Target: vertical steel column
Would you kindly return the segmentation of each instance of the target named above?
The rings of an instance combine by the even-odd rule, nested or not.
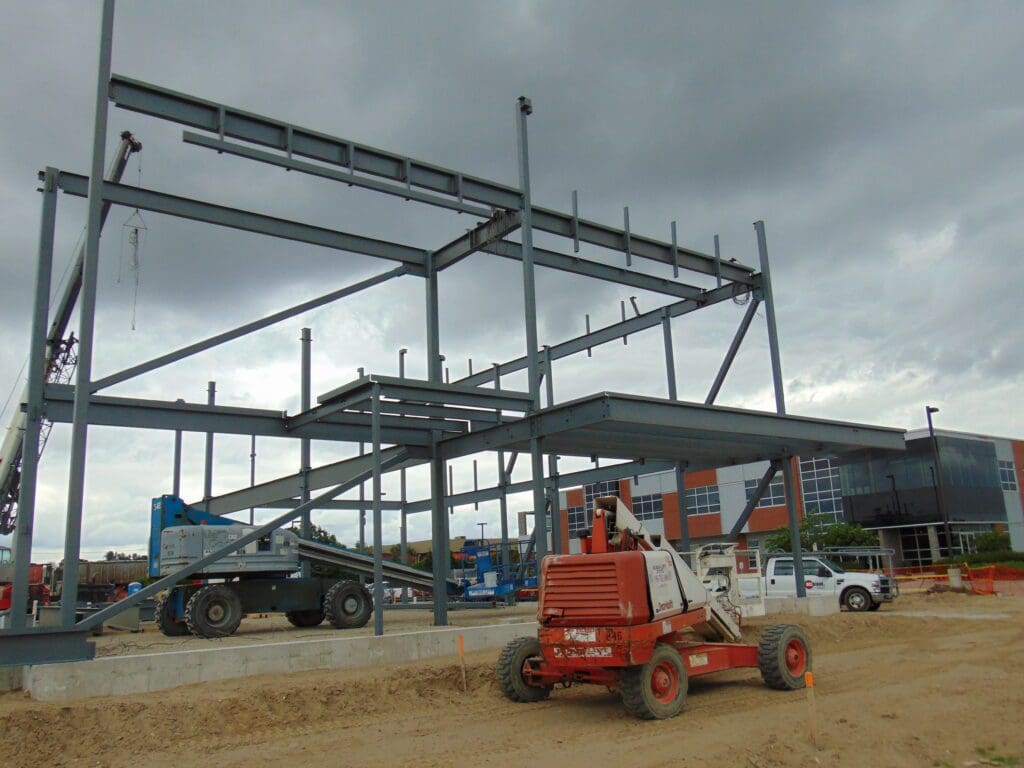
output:
[[[407,498],[407,490],[406,469],[402,468],[400,472],[400,491],[401,513],[400,538],[400,555],[403,566],[408,564],[408,549],[407,512],[406,508]],[[402,347],[399,351],[399,377],[405,379],[405,368],[404,359],[409,349]],[[409,603],[409,589],[406,585],[402,590],[402,603]]]
[[[64,585],[70,585],[70,600],[67,588],[62,591],[61,622],[67,628],[75,624],[85,477],[89,407],[102,209],[105,156],[114,13],[114,0],[104,0],[101,27],[96,90],[93,144],[87,199],[88,211],[82,285],[80,296],[79,344],[70,457],[64,556]]]
[[[686,464],[682,461],[678,461],[674,468],[674,476],[677,489],[677,498],[678,514],[680,525],[680,536],[677,547],[687,561],[689,557],[690,543],[688,524],[688,516],[686,504],[684,474]],[[672,337],[671,318],[666,310],[662,318],[662,325],[665,353],[667,383],[669,398],[674,401],[678,399],[677,381],[674,356],[674,346]]]
[[[532,208],[531,204],[528,147],[527,118],[532,112],[532,104],[528,98],[520,96],[517,103],[517,143],[519,167],[519,178],[522,203],[520,210],[524,301],[529,389],[532,400],[532,412],[540,410],[540,371],[536,314],[535,272],[532,245]],[[534,436],[530,440],[532,484],[536,539],[536,557],[538,564],[548,552],[547,523],[546,519],[543,463],[540,439]]]
[[[301,328],[301,368],[300,385],[301,411],[306,413],[311,407],[311,328]],[[301,503],[305,504],[310,500],[309,475],[311,468],[311,447],[309,438],[301,438],[300,443],[300,470],[302,477]],[[301,515],[300,534],[302,538],[309,539],[311,535],[311,511],[307,510]],[[303,560],[301,569],[303,577],[307,578],[311,577],[311,563],[307,560]]]
[[[433,607],[434,625],[447,626],[447,591],[446,580],[449,543],[446,537],[447,519],[444,503],[445,479],[445,463],[437,449],[441,434],[436,431],[432,433],[433,456],[430,463],[433,594]],[[433,265],[433,254],[427,254],[425,269],[427,368],[429,381],[436,384],[442,381],[439,330],[438,275]]]
[[[256,467],[256,435],[252,435],[251,438],[250,463],[250,486],[251,488],[255,486]],[[249,512],[249,524],[254,526],[254,507],[250,507]]]
[[[206,432],[205,455],[204,482],[204,500],[209,500],[212,496],[213,462],[214,436],[213,432]],[[213,380],[208,383],[208,405],[214,405],[216,397],[216,384]]]
[[[758,248],[762,282],[763,301],[765,306],[776,408],[779,414],[786,413],[783,381],[774,301],[772,288],[764,222],[760,221],[754,223]],[[797,597],[806,597],[800,539],[799,524],[795,498],[795,479],[791,476],[794,472],[791,460],[788,467],[783,467],[783,471],[793,555]]]
[[[560,554],[563,550],[561,523],[561,511],[559,499],[558,472],[558,457],[553,454],[548,454],[548,468],[547,495],[549,502],[552,521],[552,551]],[[544,361],[546,401],[548,407],[552,407],[554,403],[553,376],[553,368],[549,345],[544,345]]]
[[[503,578],[508,578],[511,574],[511,559],[508,532],[508,520],[507,489],[509,478],[506,472],[505,459],[505,454],[503,450],[499,450],[497,454],[498,468],[498,484],[500,488],[499,505],[501,540],[499,552]],[[494,374],[494,389],[501,389],[500,365],[494,362],[493,366]],[[502,412],[498,409],[497,416],[500,422]]]
[[[57,169],[47,168],[44,176],[43,195],[28,370],[26,414],[22,447],[22,458],[17,517],[13,541],[13,572],[10,611],[10,626],[15,630],[26,626],[25,608],[28,602],[28,583],[32,546],[42,410],[46,355],[46,345],[57,198]]]
[[[173,449],[172,474],[172,492],[175,497],[181,498],[181,480],[182,458],[182,432],[179,428],[175,433]]]
[[[373,593],[374,607],[374,636],[382,636],[384,631],[384,601],[382,519],[381,497],[382,493],[381,434],[381,406],[380,401],[381,391],[379,383],[373,385],[371,398],[371,433],[373,460],[372,500],[373,504],[373,565],[374,587]]]

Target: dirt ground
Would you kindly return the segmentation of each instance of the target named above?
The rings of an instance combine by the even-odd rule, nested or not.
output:
[[[548,701],[534,705],[506,702],[496,687],[493,669],[498,650],[469,654],[469,693],[461,692],[461,677],[454,659],[378,668],[257,677],[136,696],[91,699],[64,705],[33,702],[20,693],[0,695],[0,766],[251,766],[255,765],[356,766],[389,762],[425,767],[467,764],[490,766],[538,765],[565,768],[668,766],[759,768],[786,766],[938,767],[1024,764],[1024,599],[943,595],[910,595],[874,614],[844,614],[823,618],[772,617],[804,624],[813,645],[819,747],[810,745],[807,692],[777,692],[763,687],[756,670],[738,670],[692,681],[684,713],[669,721],[642,722],[627,716],[616,696],[599,687],[556,690]],[[769,622],[760,619],[749,626],[750,640]]]
[[[108,630],[102,635],[94,638],[97,656],[108,656],[243,645],[259,643],[329,638],[333,636],[347,637],[373,634],[373,620],[360,629],[343,630],[343,636],[326,622],[318,627],[301,629],[293,627],[282,614],[273,614],[263,617],[246,617],[236,634],[230,637],[207,639],[192,636],[168,637],[160,633],[152,623],[143,623],[144,631],[138,633]],[[534,620],[536,613],[536,603],[522,603],[513,608],[478,608],[449,611],[449,625],[461,627],[520,622]],[[433,623],[433,611],[421,609],[390,609],[385,612],[385,634],[410,632],[430,628]]]

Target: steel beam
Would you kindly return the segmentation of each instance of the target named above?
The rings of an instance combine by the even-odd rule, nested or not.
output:
[[[372,490],[373,512],[373,562],[374,636],[382,636],[384,631],[383,543],[382,536],[382,510],[381,506],[382,484],[382,460],[380,411],[381,389],[379,384],[374,384],[371,397],[372,432]]]
[[[755,315],[760,302],[757,298],[752,297],[748,307],[732,340],[705,400],[705,405],[711,405],[715,402],[733,362]]]
[[[434,268],[440,271],[456,264],[472,254],[499,240],[519,228],[521,219],[518,213],[499,210],[490,218],[449,243],[434,251]]]
[[[300,342],[301,346],[300,365],[300,407],[304,410],[309,410],[311,403],[311,329],[307,327],[301,329]],[[309,475],[311,468],[311,443],[309,438],[300,438],[300,453],[299,472],[302,476],[301,503],[305,504],[310,500]],[[301,517],[300,534],[303,539],[311,539],[311,512],[307,510]],[[302,575],[307,578],[311,576],[311,563],[305,559],[302,564]],[[375,428],[379,431],[380,424],[378,418],[375,423],[371,421],[371,431]],[[251,486],[256,484],[252,481]]]
[[[405,263],[411,267],[410,273],[421,274],[426,253],[423,249],[348,233],[313,225],[172,195],[140,187],[129,186],[112,182],[103,182],[102,198],[114,204],[259,234]],[[60,172],[60,189],[73,196],[85,196],[89,181],[87,177],[66,172]]]
[[[46,338],[51,280],[57,201],[56,170],[48,167],[44,182],[29,354],[28,358],[26,415],[22,445],[21,475],[19,482],[18,509],[13,540],[13,568],[9,615],[11,629],[22,629],[26,623],[26,608],[28,600],[28,582],[31,559],[43,400],[46,354]]]
[[[55,663],[86,661],[95,658],[95,644],[89,641],[87,631],[60,627],[32,627],[15,630],[0,631],[0,667],[17,667]]]
[[[91,180],[87,180],[82,192],[87,198],[88,209],[79,318],[79,344],[69,468],[67,506],[64,547],[64,583],[73,585],[70,600],[66,591],[62,594],[61,624],[68,627],[75,623],[82,517],[83,513],[90,389],[99,258],[100,234],[102,226],[103,187],[108,109],[107,85],[110,75],[114,11],[114,0],[104,0],[101,24],[92,147]]]
[[[451,197],[460,202],[471,201],[496,209],[519,210],[522,204],[520,192],[515,188],[344,139],[331,136],[270,118],[121,76],[116,74],[110,80],[110,97],[117,106],[216,134],[220,140],[228,137],[279,150],[291,158],[302,157],[356,172],[368,174],[403,184],[409,190],[416,188]],[[566,213],[534,207],[533,225],[536,229],[625,253],[625,231],[585,220]],[[709,275],[716,275],[716,259],[710,255],[631,233],[629,248],[632,255],[671,265],[677,251],[679,267]],[[753,276],[753,269],[737,263],[722,262],[721,273],[726,280],[749,283]]]
[[[736,522],[725,538],[729,541],[735,541],[742,532],[750,517],[781,467],[779,461],[771,461],[768,469],[762,477]]]
[[[105,377],[93,382],[94,392],[117,384],[262,329],[385,282],[389,279],[410,273],[409,267],[403,265],[297,305],[188,345],[140,364]]]
[[[534,246],[533,251],[535,265],[609,282],[682,298],[700,298],[706,292],[698,287],[624,268],[616,267],[587,259],[568,255]],[[482,246],[480,250],[511,260],[522,261],[522,246],[518,243],[503,240]]]
[[[204,499],[208,499],[212,497],[212,487],[214,452],[214,431],[207,431],[205,436],[204,471]],[[213,380],[208,383],[208,394],[207,405],[211,406],[215,406],[216,384]]]
[[[621,338],[640,331],[660,325],[666,312],[673,318],[687,314],[703,307],[731,299],[737,289],[731,284],[707,292],[704,301],[683,300],[639,315],[551,346],[552,359],[557,360]],[[492,367],[457,380],[456,384],[478,386],[493,380],[496,368]],[[498,365],[501,375],[511,374],[527,367],[527,361],[525,356]]]

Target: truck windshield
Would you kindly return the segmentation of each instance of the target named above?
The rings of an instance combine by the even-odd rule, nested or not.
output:
[[[846,573],[844,569],[833,561],[825,558],[821,558],[821,562],[835,573],[840,574]]]

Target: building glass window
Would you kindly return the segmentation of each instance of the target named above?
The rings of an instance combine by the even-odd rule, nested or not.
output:
[[[687,514],[691,515],[708,514],[720,512],[719,488],[717,484],[685,490],[685,497]]]
[[[588,515],[588,518],[592,519],[594,504],[594,499],[607,496],[619,496],[619,480],[610,480],[595,483],[583,486],[584,496],[584,506]]]
[[[998,462],[1001,487],[1003,491],[1018,491],[1018,486],[1013,463],[1010,461],[999,460]]]
[[[840,523],[843,519],[842,488],[840,478],[839,467],[828,458],[812,458],[800,460],[801,484],[805,510],[807,514],[815,513],[828,516],[831,523]]]
[[[586,533],[590,527],[585,507],[579,506],[568,508],[567,513],[569,535],[572,537],[581,538],[583,533]]]
[[[776,473],[769,486],[758,503],[756,508],[763,508],[767,507],[780,506],[785,504],[784,484],[780,473]],[[760,481],[759,479],[751,479],[745,481],[746,500],[749,502],[752,497]]]
[[[757,569],[758,565],[758,558],[757,556],[760,549],[760,541],[754,540],[748,540],[747,549],[750,550],[747,555],[747,565],[748,569],[753,570]]]
[[[663,497],[661,493],[647,495],[634,497],[632,500],[632,511],[635,517],[641,521],[659,519],[663,518]]]

